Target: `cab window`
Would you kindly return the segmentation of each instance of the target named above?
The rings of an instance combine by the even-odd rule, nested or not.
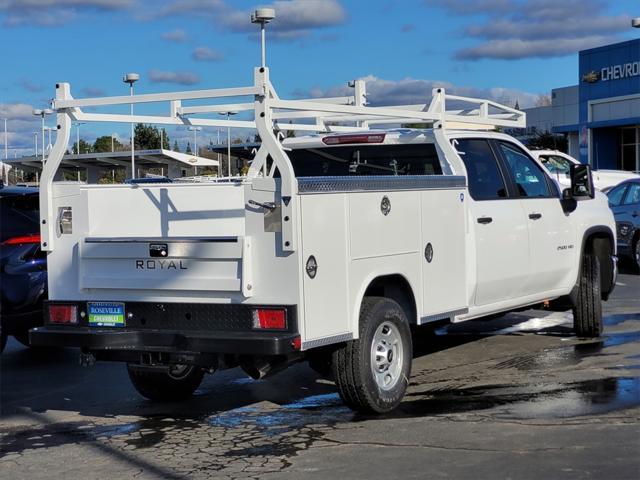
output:
[[[519,197],[551,197],[551,192],[545,174],[537,164],[517,146],[513,144],[505,142],[498,142],[501,151],[504,157],[506,165],[512,175]]]
[[[300,149],[295,149],[287,152],[297,177],[323,176],[360,176],[383,175],[399,176],[406,175],[442,175],[442,170],[436,149],[434,144],[415,144],[409,145],[348,146]]]
[[[454,145],[466,167],[470,195],[475,200],[494,200],[508,197],[504,179],[499,168],[496,158],[487,140],[481,139],[459,139],[454,141]]]

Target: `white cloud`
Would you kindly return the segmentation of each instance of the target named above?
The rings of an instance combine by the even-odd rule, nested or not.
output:
[[[438,2],[434,0],[426,0],[425,3],[436,8],[442,8],[456,15],[468,16],[472,23],[461,32],[464,37],[477,39],[480,43],[458,50],[455,54],[456,58],[465,60],[498,59],[546,58],[573,54],[580,50],[616,41],[621,35],[629,30],[630,15],[608,15],[606,11],[607,4],[601,0],[454,0],[446,2]]]
[[[197,47],[192,54],[192,58],[197,61],[219,61],[223,59],[224,55],[220,52],[207,47]]]
[[[196,73],[184,71],[175,72],[173,71],[151,70],[149,73],[149,80],[153,83],[171,83],[185,85],[193,85],[200,82],[200,77]]]
[[[380,106],[428,103],[431,98],[432,88],[445,88],[447,93],[456,95],[490,99],[512,107],[517,100],[521,108],[533,107],[540,94],[520,90],[500,87],[485,89],[455,85],[449,82],[436,80],[407,78],[399,80],[387,80],[370,75],[362,78],[366,81],[367,99],[370,106]],[[315,87],[308,91],[297,90],[293,94],[298,97],[311,97],[316,98],[352,95],[354,90],[344,85],[323,89]]]
[[[269,25],[269,35],[271,40],[294,40],[310,36],[313,31],[342,24],[347,21],[347,13],[339,0],[277,0],[267,6],[275,8],[277,17],[274,22]],[[146,19],[179,15],[189,15],[195,13],[204,18],[208,19],[217,26],[236,32],[255,34],[257,27],[250,22],[251,10],[243,10],[235,8],[232,2],[226,2],[222,0],[178,0],[150,13],[142,14]]]
[[[169,31],[162,34],[161,38],[167,41],[175,42],[179,43],[183,42],[187,39],[187,35],[185,31],[181,29],[177,29],[175,30]]]
[[[109,11],[125,9],[134,6],[136,0],[0,0],[0,15],[4,16],[4,25],[9,26],[31,25],[52,26],[65,24],[77,18],[80,14],[90,11]]]

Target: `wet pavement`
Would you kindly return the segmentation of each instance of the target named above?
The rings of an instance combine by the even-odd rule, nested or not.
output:
[[[161,478],[365,478],[536,478],[575,478],[640,479],[640,276],[621,275],[615,295],[605,306],[605,336],[584,342],[573,337],[569,313],[531,310],[494,319],[444,327],[416,333],[416,352],[408,394],[397,412],[379,417],[359,416],[343,406],[333,384],[301,364],[264,381],[249,380],[237,369],[208,376],[191,401],[159,405],[141,399],[129,383],[125,368],[118,364],[99,364],[92,368],[79,368],[76,350],[28,350],[11,340],[1,359],[0,479]]]

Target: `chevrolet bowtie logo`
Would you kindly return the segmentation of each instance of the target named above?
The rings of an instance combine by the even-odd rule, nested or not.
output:
[[[582,81],[588,83],[594,83],[600,80],[600,73],[596,71],[590,71],[582,76]]]

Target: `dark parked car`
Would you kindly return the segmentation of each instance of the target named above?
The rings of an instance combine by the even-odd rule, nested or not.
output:
[[[640,179],[631,179],[623,182],[606,192],[609,199],[609,204],[614,214],[617,227],[618,255],[630,258],[633,261],[636,272],[640,273]]]
[[[1,187],[0,192],[0,352],[4,349],[8,335],[12,335],[20,342],[28,346],[28,329],[42,324],[42,303],[47,294],[46,256],[40,249],[39,210],[39,193],[37,188],[23,187]]]

